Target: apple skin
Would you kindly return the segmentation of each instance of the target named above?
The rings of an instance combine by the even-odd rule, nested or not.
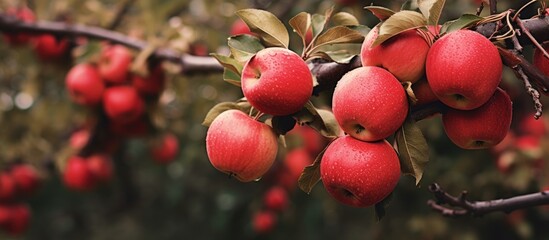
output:
[[[119,122],[123,122],[127,123],[137,119],[144,113],[144,101],[139,95],[136,89],[130,86],[115,86],[107,88],[104,92],[103,99],[103,106],[106,113],[109,118],[114,121]]]
[[[328,147],[322,159],[320,166],[320,173],[323,184],[332,197],[344,204],[356,207],[369,207],[379,202],[388,196],[396,186],[400,177],[400,163],[396,152],[386,140],[375,142],[365,142],[355,139],[350,136],[344,136],[333,141]]]
[[[94,106],[99,104],[102,100],[105,87],[103,82],[96,68],[90,64],[85,63],[76,65],[70,69],[66,76],[65,80],[65,84],[68,91],[73,101],[79,104],[87,106]]]
[[[296,124],[294,128],[289,132],[286,135],[287,138],[295,138],[298,146],[300,147],[304,147],[308,152],[311,156],[315,156],[319,154],[324,148],[327,143],[326,139],[324,139],[322,135],[312,128],[308,126]]]
[[[113,164],[111,159],[108,155],[102,154],[95,154],[86,158],[87,167],[89,171],[93,177],[94,181],[101,182],[108,182],[112,179],[113,175]]]
[[[36,170],[33,166],[25,164],[21,164],[13,167],[10,173],[19,191],[20,192],[27,196],[33,193],[38,187],[40,183],[40,179],[38,174]]]
[[[18,8],[9,8],[6,10],[6,14],[9,15],[14,16],[21,21],[27,23],[32,23],[36,21],[36,19],[35,15],[33,11],[27,7],[22,7]],[[6,42],[11,45],[18,46],[28,43],[32,39],[33,35],[20,33],[18,34],[4,34]]]
[[[6,227],[6,231],[11,235],[16,236],[23,234],[27,229],[30,221],[31,213],[29,209],[29,206],[25,204],[16,204],[11,206],[10,220],[9,221]]]
[[[126,82],[128,75],[128,70],[132,61],[132,55],[130,51],[125,47],[121,45],[106,45],[102,50],[100,57],[99,64],[99,71],[102,77],[107,83],[112,84],[120,84]]]
[[[75,156],[69,158],[63,175],[63,179],[64,183],[68,188],[79,191],[88,191],[94,188],[95,184],[94,177],[87,164],[86,159]]]
[[[148,76],[144,77],[137,75],[132,75],[132,85],[141,95],[146,96],[156,96],[160,94],[164,88],[165,84],[165,79],[164,70],[159,66],[153,68],[150,72]]]
[[[418,81],[425,74],[425,63],[429,47],[427,41],[418,34],[416,30],[409,30],[399,34],[387,40],[381,44],[373,48],[371,47],[378,35],[379,28],[375,27],[366,36],[362,46],[360,54],[363,66],[378,66],[386,69],[394,75],[399,81],[404,82],[409,81],[413,83]]]
[[[69,145],[74,148],[76,149],[80,149],[86,145],[89,139],[90,135],[90,131],[87,129],[80,129],[82,130],[78,130],[72,133],[69,139]]]
[[[237,19],[232,25],[230,31],[230,35],[232,36],[246,34],[253,35],[253,34],[250,29],[245,22],[241,19]]]
[[[306,63],[296,53],[284,48],[273,47],[264,49],[260,51],[246,63],[242,71],[242,75],[241,80],[243,93],[252,106],[262,112],[276,116],[293,114],[301,109],[311,96],[313,88],[313,84],[312,75]]]
[[[302,148],[291,149],[286,155],[282,164],[282,168],[280,170],[277,181],[280,185],[284,186],[288,191],[292,191],[296,188],[298,180],[305,167],[306,167],[312,164],[314,160],[306,148]]]
[[[359,67],[345,74],[337,84],[333,95],[332,106],[333,112],[340,127],[347,133],[355,138],[364,141],[377,141],[388,137],[396,131],[403,124],[408,112],[408,100],[404,89],[398,80],[390,73],[384,69],[377,67]]]
[[[426,67],[426,73],[429,84],[435,95],[445,104],[453,108],[463,110],[469,110],[477,108],[484,104],[490,99],[501,80],[502,72],[502,62],[497,48],[487,39],[479,33],[469,30],[460,30],[450,33],[442,37],[433,44],[427,56]]]
[[[267,125],[251,118],[243,112],[236,110],[229,110],[220,114],[212,123],[207,131],[206,142],[206,146],[207,154],[212,165],[217,169],[230,175],[243,182],[249,182],[258,179],[266,173],[272,165],[276,157],[278,149],[277,137],[273,129]]]
[[[537,67],[544,75],[549,76],[549,60],[545,58],[545,57],[541,51],[537,48],[536,47],[534,51],[533,62],[532,60],[533,65]],[[545,43],[541,46],[547,51],[549,51],[549,43]]]
[[[11,218],[11,206],[3,203],[4,204],[0,204],[0,228],[4,228],[8,225]]]
[[[280,186],[273,186],[265,193],[264,198],[264,205],[269,209],[275,211],[282,211],[288,208],[288,195],[286,191],[287,190]]]
[[[16,191],[16,184],[14,180],[11,175],[7,172],[3,172],[1,173],[0,174],[0,201],[7,201],[11,200],[15,197]]]
[[[177,156],[179,152],[179,141],[177,137],[173,134],[168,133],[163,136],[158,143],[152,146],[151,151],[152,156],[154,161],[161,164],[166,164],[172,162]]]
[[[433,92],[427,80],[425,79],[421,79],[412,85],[412,89],[417,100],[416,104],[414,105],[418,106],[438,101],[438,99],[434,93]]]
[[[57,39],[52,35],[48,34],[44,34],[37,37],[34,42],[34,49],[36,53],[41,60],[55,60],[61,58],[67,52],[68,48],[68,41],[65,39]]]
[[[261,211],[254,214],[252,221],[252,226],[254,231],[259,234],[264,234],[272,231],[274,228],[276,224],[276,214],[270,211]]]
[[[518,125],[519,133],[522,135],[527,135],[540,138],[544,136],[547,131],[547,127],[546,120],[544,117],[540,117],[542,118],[536,120],[532,115],[530,115],[523,117],[519,122],[519,127]]]
[[[467,111],[454,109],[449,109],[442,117],[445,132],[452,141],[458,146],[464,149],[480,149],[495,146],[503,140],[509,131],[512,117],[512,103],[508,95],[502,89],[498,88],[493,95],[484,105],[476,109]]]

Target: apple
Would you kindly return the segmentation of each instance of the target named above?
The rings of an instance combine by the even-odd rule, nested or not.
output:
[[[99,71],[102,77],[107,83],[114,84],[119,84],[124,83],[127,79],[128,74],[128,70],[132,61],[132,55],[130,51],[125,47],[121,45],[106,45],[102,50],[100,55],[99,66]]]
[[[108,155],[102,154],[95,154],[86,158],[86,162],[88,170],[91,174],[94,180],[98,182],[107,182],[111,180],[113,176],[113,166],[112,159]]]
[[[165,78],[164,71],[161,66],[156,66],[150,71],[149,75],[145,77],[137,75],[132,75],[132,84],[135,89],[142,95],[147,96],[156,96],[160,94],[164,88],[165,84]]]
[[[262,234],[268,233],[268,232],[272,231],[276,223],[276,216],[273,212],[269,211],[261,211],[254,214],[252,222],[253,226],[253,230],[257,233]]]
[[[512,117],[512,103],[508,95],[498,87],[492,97],[482,106],[473,110],[465,110],[449,109],[442,117],[445,132],[452,141],[458,146],[465,149],[478,149],[491,147],[496,145],[502,141],[509,131]]]
[[[546,134],[547,130],[547,126],[546,121],[544,117],[541,118],[536,120],[532,115],[528,115],[528,116],[523,117],[519,122],[518,130],[521,135],[527,135],[540,138],[544,136]]]
[[[29,195],[35,191],[39,185],[40,181],[38,173],[35,168],[31,165],[25,164],[20,164],[15,166],[11,170],[11,175],[19,191],[25,195]]]
[[[412,89],[417,100],[416,105],[417,106],[435,102],[436,101],[438,101],[438,99],[434,93],[429,85],[428,81],[425,79],[421,79],[412,85]]]
[[[237,19],[232,25],[230,29],[230,35],[235,36],[233,35],[237,35],[246,34],[253,35],[253,34],[250,29],[245,22],[241,19]]]
[[[313,82],[312,75],[307,65],[299,55],[287,49],[283,48],[274,47],[264,49],[260,51],[246,63],[242,71],[241,81],[243,93],[252,106],[261,112],[277,116],[288,115],[298,112],[310,98],[313,90]]]
[[[0,228],[4,228],[9,222],[11,218],[11,207],[8,205],[4,204],[0,204]]]
[[[30,220],[30,216],[31,214],[28,205],[24,204],[16,204],[11,206],[11,216],[6,228],[7,232],[11,235],[20,235],[24,232],[25,232],[28,227]]]
[[[282,166],[279,170],[277,177],[277,183],[285,187],[288,191],[292,191],[296,188],[298,180],[305,167],[309,166],[313,163],[314,159],[306,149],[301,147],[294,149],[290,150],[285,156],[283,161]]]
[[[119,122],[123,122],[127,123],[137,119],[144,114],[144,102],[138,93],[136,89],[130,86],[114,86],[106,89],[103,96],[103,106],[106,113],[109,118],[114,121]]]
[[[471,110],[479,107],[488,101],[495,91],[501,80],[502,72],[502,62],[498,50],[489,40],[479,33],[469,30],[459,30],[446,34],[434,43],[428,53],[426,64],[426,73],[428,82],[435,95],[445,104],[453,108],[463,110]]]
[[[72,156],[74,157],[69,158],[64,172],[63,177],[64,184],[69,188],[75,190],[82,191],[86,191],[90,190],[95,187],[94,177],[87,164],[86,159],[76,156]]]
[[[364,142],[356,139],[350,136],[344,136],[335,140],[330,144],[325,152],[320,165],[320,173],[323,184],[331,196],[342,203],[350,206],[359,207],[369,207],[379,202],[388,196],[396,186],[400,177],[400,163],[397,154],[390,144],[385,140],[374,142]]]
[[[114,134],[114,135],[126,138],[143,137],[148,134],[150,130],[150,126],[147,122],[143,117],[139,117],[139,118],[132,120],[128,122],[122,121],[113,121],[109,123],[109,129],[110,133]]]
[[[14,180],[11,175],[7,172],[1,172],[0,175],[0,201],[8,201],[14,198],[15,197],[16,189],[16,184]]]
[[[6,10],[6,14],[9,15],[14,16],[21,21],[25,23],[32,23],[36,21],[36,18],[33,11],[27,7],[21,7],[19,8],[9,8]],[[28,43],[31,39],[32,35],[20,33],[9,33],[5,34],[6,43],[13,45],[20,45]]]
[[[356,1],[358,0],[335,0],[336,3],[344,6],[350,6],[358,2]]]
[[[82,130],[78,130],[72,133],[69,139],[69,145],[74,148],[76,149],[80,149],[86,145],[89,139],[90,135],[90,133],[88,129],[80,129]]]
[[[332,106],[333,112],[337,121],[342,129],[347,133],[355,138],[364,141],[377,141],[388,137],[401,127],[408,113],[408,100],[404,89],[398,80],[390,73],[384,69],[377,67],[359,67],[345,74],[337,84],[333,95]]]
[[[179,152],[179,139],[173,134],[169,133],[161,137],[160,141],[153,145],[151,149],[151,153],[154,161],[158,163],[165,164],[169,163],[175,159]]]
[[[514,146],[516,141],[516,137],[513,131],[510,129],[507,133],[503,140],[499,143],[491,148],[491,151],[496,155],[498,155],[510,149]]]
[[[549,76],[549,59],[545,58],[545,57],[541,51],[537,48],[535,48],[534,53],[533,59],[532,61],[533,65],[537,67],[544,75]],[[545,51],[549,51],[549,43],[545,43],[542,45],[545,50]]]
[[[308,28],[310,29],[306,32],[305,37],[305,45],[309,45],[312,42],[313,38],[313,33],[312,28]]]
[[[289,132],[286,135],[288,141],[296,140],[296,145],[300,147],[304,147],[308,152],[311,156],[315,156],[321,152],[324,148],[327,142],[322,135],[312,128],[308,126],[296,124],[296,126]]]
[[[401,33],[387,40],[381,44],[373,48],[372,45],[376,39],[379,33],[379,28],[375,27],[367,35],[362,45],[360,56],[363,66],[376,66],[384,68],[393,74],[396,78],[402,82],[409,81],[413,83],[419,80],[424,75],[426,58],[429,50],[429,45],[425,39],[414,30],[409,30]]]
[[[69,44],[66,39],[58,39],[54,36],[49,34],[44,34],[37,37],[34,42],[34,49],[40,59],[45,60],[53,60],[58,59],[65,55],[67,52]]]
[[[212,123],[207,131],[206,142],[206,146],[207,154],[212,165],[217,169],[230,175],[243,182],[249,182],[258,179],[267,172],[272,165],[276,157],[278,148],[277,137],[273,129],[267,125],[253,119],[241,111],[235,110],[229,110],[220,114]]]
[[[520,136],[516,138],[515,144],[516,148],[522,153],[532,159],[542,158],[544,151],[543,146],[540,138],[533,136],[527,135],[525,136]]]
[[[103,93],[105,87],[103,82],[97,70],[93,65],[84,63],[73,66],[67,74],[65,79],[66,87],[73,101],[79,104],[87,106],[94,106],[100,103],[102,99]]]
[[[266,207],[271,210],[276,211],[281,211],[285,210],[288,206],[288,195],[286,191],[287,190],[280,186],[273,186],[266,192],[263,199],[265,207]]]

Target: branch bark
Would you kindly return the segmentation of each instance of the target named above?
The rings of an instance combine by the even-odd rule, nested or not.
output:
[[[453,196],[444,191],[437,183],[434,183],[429,186],[429,190],[432,192],[436,199],[437,200],[428,200],[427,204],[434,210],[446,216],[452,217],[467,216],[482,216],[489,213],[496,212],[500,212],[509,213],[515,210],[549,204],[549,191],[535,193],[517,196],[505,199],[501,199],[485,201],[470,201],[466,199],[467,192],[463,192],[458,196]]]

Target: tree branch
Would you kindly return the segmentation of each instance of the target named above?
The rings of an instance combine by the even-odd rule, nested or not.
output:
[[[434,183],[429,186],[429,191],[432,192],[436,199],[436,201],[432,200],[428,200],[427,204],[434,210],[445,216],[454,217],[464,216],[468,215],[473,216],[482,216],[489,213],[496,212],[501,212],[508,213],[518,209],[522,209],[537,206],[549,204],[549,191],[535,193],[517,196],[505,199],[501,199],[484,201],[470,201],[466,199],[466,192],[462,192],[458,197],[453,196],[444,191],[437,183]]]

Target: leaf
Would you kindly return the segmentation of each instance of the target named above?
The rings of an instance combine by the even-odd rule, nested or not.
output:
[[[312,25],[313,39],[320,35],[320,34],[324,29],[327,23],[330,19],[334,9],[333,5],[331,8],[327,9],[324,15],[318,14],[313,14],[312,17]]]
[[[326,113],[320,114],[311,102],[309,100],[302,109],[302,110],[297,113],[293,114],[293,116],[299,124],[307,124],[318,132],[325,137],[330,138],[334,138],[339,136],[340,130],[333,127],[337,122],[330,111],[330,116]]]
[[[236,12],[236,13],[248,26],[252,32],[258,34],[267,47],[282,47],[287,48],[289,44],[289,35],[287,30],[283,23],[274,15],[267,11],[256,9],[244,9]]]
[[[212,53],[213,54],[209,54],[214,57],[221,65],[235,73],[241,74],[243,68],[243,64],[235,59],[229,56],[226,56],[218,54]]]
[[[411,11],[402,11],[397,13],[396,13],[390,17],[384,22],[381,24],[378,36],[372,45],[372,47],[377,46],[382,43],[386,40],[400,33],[408,30],[417,28],[426,25],[426,20],[423,15],[417,12]]]
[[[335,26],[339,25],[348,26],[352,26],[359,25],[359,22],[357,18],[353,15],[349,13],[345,12],[340,12],[335,14],[334,14],[331,21]]]
[[[323,109],[318,109],[317,111],[321,117],[323,121],[324,125],[327,130],[325,133],[320,132],[322,135],[327,136],[327,135],[332,136],[337,136],[341,135],[342,131],[334,115],[331,111]]]
[[[396,13],[390,9],[384,7],[378,6],[368,6],[363,8],[368,10],[381,21],[384,21]]]
[[[409,100],[412,104],[413,105],[415,105],[418,100],[413,91],[412,87],[412,83],[408,81],[403,83],[402,84],[405,90]]]
[[[259,51],[265,48],[260,42],[259,39],[250,35],[244,34],[242,35],[233,36],[228,39],[228,45],[230,49],[232,56],[239,62],[243,63],[248,61],[252,57]]]
[[[237,109],[242,110],[238,104],[233,102],[223,102],[216,105],[210,109],[202,123],[203,126],[209,127],[216,117],[223,112],[228,111],[226,110]]]
[[[320,169],[320,164],[323,156],[326,150],[329,146],[332,143],[330,142],[317,156],[314,162],[310,165],[304,168],[304,169],[298,180],[298,185],[301,190],[308,194],[312,191],[313,187],[321,180]]]
[[[445,0],[418,0],[418,4],[419,8],[422,13],[428,20],[428,25],[438,25],[438,22],[445,4]]]
[[[417,9],[418,8],[417,3],[418,0],[409,0],[405,2],[401,7],[401,11],[404,10],[412,10],[412,11]]]
[[[374,207],[376,218],[378,222],[382,220],[386,213],[386,208],[389,204],[392,199],[393,193],[390,193],[388,196],[381,201],[376,204],[375,205]]]
[[[224,81],[225,81],[236,86],[241,87],[241,75],[236,73],[231,70],[227,68],[225,68],[223,73],[223,77]]]
[[[364,36],[366,36],[368,34],[371,29],[371,28],[368,27],[364,25],[357,25],[353,26],[347,26],[348,28],[358,32],[362,34]]]
[[[360,32],[356,31],[344,26],[337,26],[327,30],[326,32],[320,35],[317,39],[315,43],[315,48],[311,49],[310,53],[314,53],[318,48],[323,46],[332,44],[355,43],[362,43],[364,40],[364,36]]]
[[[304,40],[305,40],[307,32],[311,27],[312,22],[310,14],[305,12],[301,12],[289,20],[289,24],[300,37]]]
[[[350,62],[354,56],[359,55],[361,48],[361,44],[338,44],[336,45],[332,45],[324,46],[320,48],[314,53],[310,55],[311,58],[320,57],[320,58],[335,62],[342,64],[345,64]]]
[[[484,18],[471,14],[464,14],[459,18],[455,20],[444,23],[441,29],[441,33],[447,33],[465,28],[466,28],[477,23],[483,19]]]
[[[429,160],[429,149],[426,141],[421,131],[417,126],[414,120],[410,118],[407,118],[403,125],[395,134],[395,138],[398,150],[402,173],[412,175],[416,180],[416,185],[418,185],[422,177],[426,165]]]

